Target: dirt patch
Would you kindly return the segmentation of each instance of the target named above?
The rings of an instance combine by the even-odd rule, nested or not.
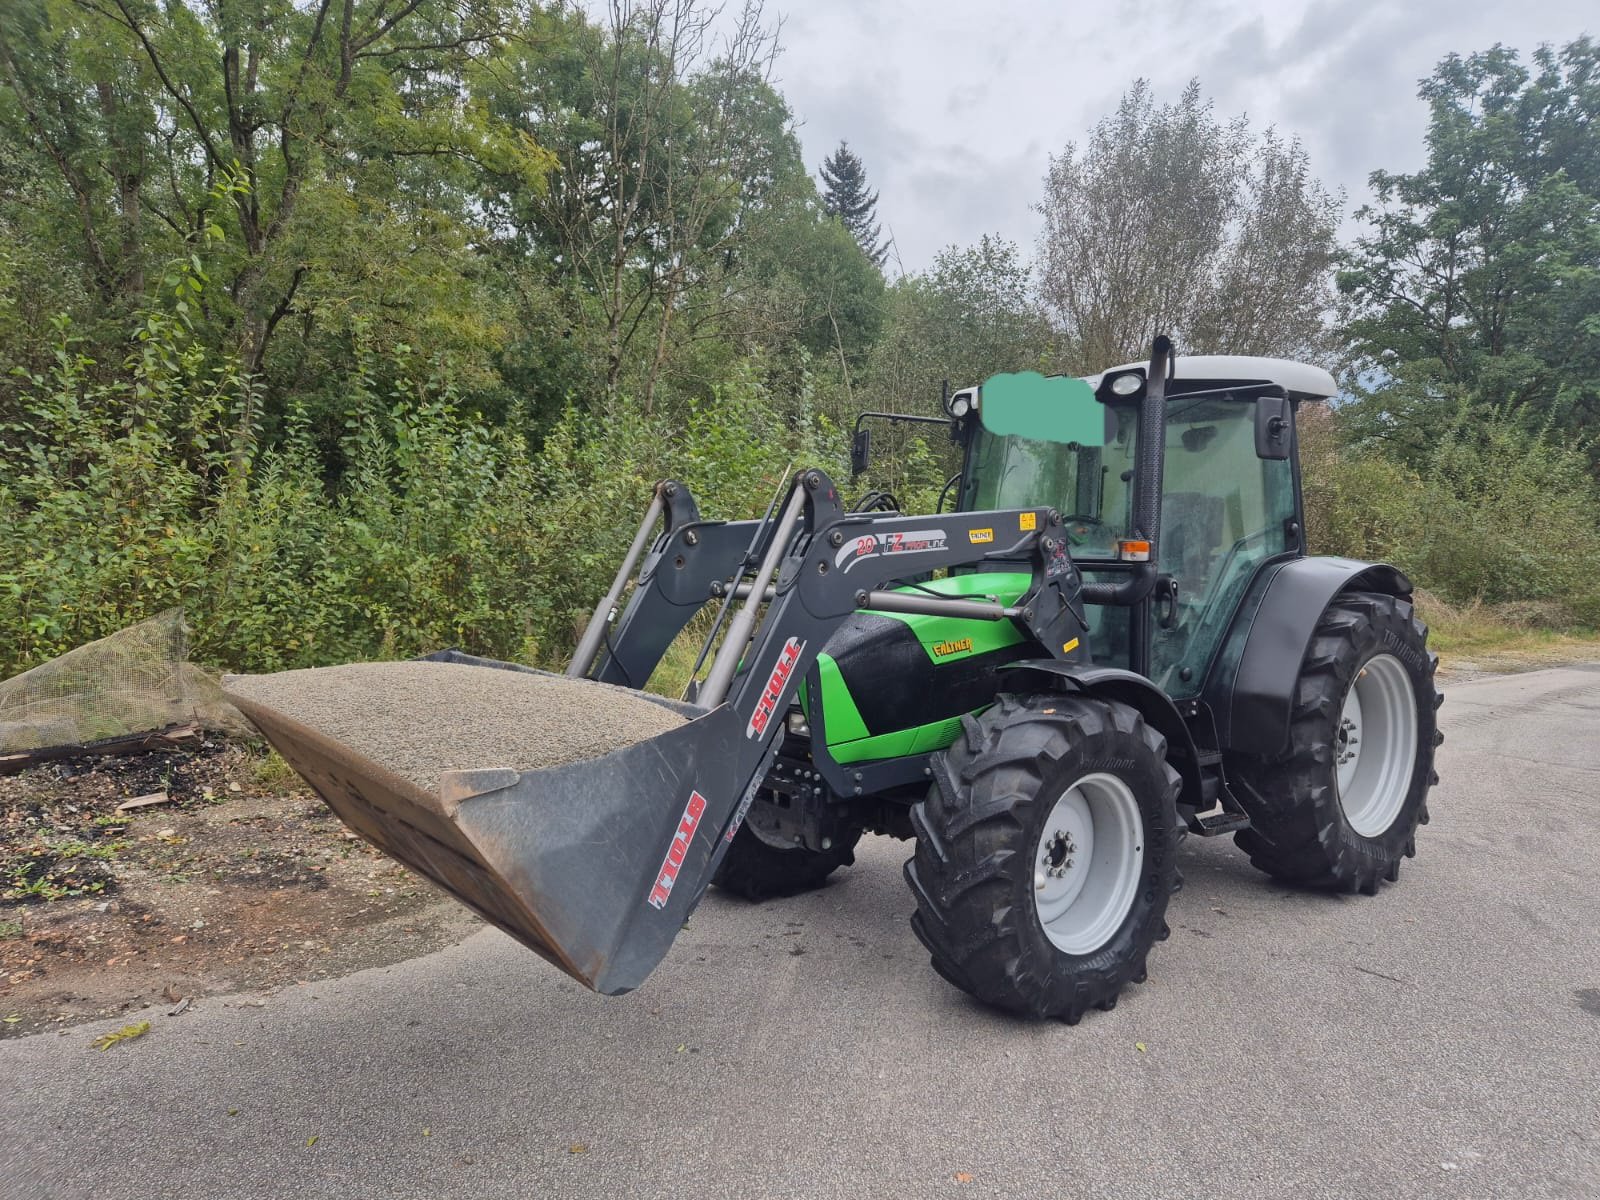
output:
[[[1583,638],[1552,636],[1549,640],[1496,647],[1482,647],[1461,651],[1441,651],[1439,674],[1442,680],[1457,682],[1497,675],[1512,674],[1555,667],[1600,665],[1600,640]]]
[[[0,1038],[196,996],[268,988],[342,974],[415,956],[458,940],[482,924],[469,911],[347,832],[314,794],[260,748],[217,740],[192,751],[60,760],[0,780]],[[114,810],[125,799],[166,791],[169,802],[121,814]]]

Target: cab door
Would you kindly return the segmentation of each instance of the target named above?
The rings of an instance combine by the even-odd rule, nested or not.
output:
[[[1197,695],[1205,673],[1251,577],[1264,560],[1298,549],[1296,496],[1292,459],[1261,459],[1255,453],[1255,398],[1212,397],[1190,400],[1175,395],[1168,402],[1161,537],[1158,548],[1160,574],[1171,579],[1154,600],[1151,624],[1151,679],[1177,698]]]

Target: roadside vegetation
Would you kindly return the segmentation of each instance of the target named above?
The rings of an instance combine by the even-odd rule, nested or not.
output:
[[[993,238],[947,249],[923,270],[901,271],[862,158],[840,146],[817,182],[771,74],[777,43],[757,8],[720,24],[692,0],[640,0],[593,18],[561,6],[353,3],[339,22],[321,4],[167,5],[26,0],[0,9],[0,677],[180,603],[203,661],[250,671],[410,654],[444,645],[546,665],[560,662],[658,477],[686,479],[709,515],[758,516],[792,464],[814,463],[845,479],[849,424],[864,407],[934,413],[941,381],[968,382],[1000,370],[1089,371],[1135,357],[1156,328],[1171,329],[1183,351],[1301,356],[1338,370],[1348,398],[1301,414],[1310,537],[1314,550],[1393,560],[1420,582],[1440,646],[1464,659],[1580,644],[1600,623],[1600,87],[1600,49],[1587,40],[1522,56],[1505,48],[1444,60],[1420,90],[1431,115],[1427,165],[1411,176],[1377,171],[1352,244],[1335,240],[1344,211],[1293,138],[1215,114],[1198,81],[1168,105],[1140,81],[1086,138],[1040,166],[1045,233],[1033,251]],[[888,432],[860,489],[888,488],[906,508],[931,507],[954,465],[941,437]]]

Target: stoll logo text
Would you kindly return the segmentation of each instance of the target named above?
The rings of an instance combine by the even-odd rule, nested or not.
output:
[[[777,660],[773,670],[747,726],[747,737],[755,738],[764,734],[771,717],[776,709],[796,664],[801,656],[806,642],[791,637],[787,641]]]

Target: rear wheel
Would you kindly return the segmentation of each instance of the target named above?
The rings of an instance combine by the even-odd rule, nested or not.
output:
[[[1279,759],[1230,755],[1228,772],[1253,828],[1235,836],[1256,867],[1289,883],[1374,895],[1381,880],[1397,881],[1401,858],[1414,855],[1416,826],[1427,821],[1426,794],[1436,780],[1433,752],[1441,740],[1435,715],[1441,700],[1433,681],[1436,657],[1426,649],[1427,630],[1408,601],[1385,595],[1359,593],[1339,597],[1322,616],[1301,669],[1294,696],[1288,750]]]
[[[740,827],[713,879],[715,886],[753,901],[789,896],[820,888],[835,869],[855,863],[853,850],[860,837],[860,829],[839,830],[828,849],[815,851],[799,847],[776,847],[762,840],[747,822]]]
[[[1166,933],[1164,910],[1179,881],[1175,860],[1180,831],[1175,806],[1180,777],[1167,765],[1165,740],[1129,706],[1077,696],[1003,697],[981,717],[963,719],[963,736],[934,762],[934,781],[927,800],[912,811],[917,846],[905,874],[918,902],[912,925],[940,975],[983,1002],[1034,1017],[1056,1017],[1075,1024],[1090,1007],[1112,1008],[1126,983],[1145,979],[1148,949]]]

